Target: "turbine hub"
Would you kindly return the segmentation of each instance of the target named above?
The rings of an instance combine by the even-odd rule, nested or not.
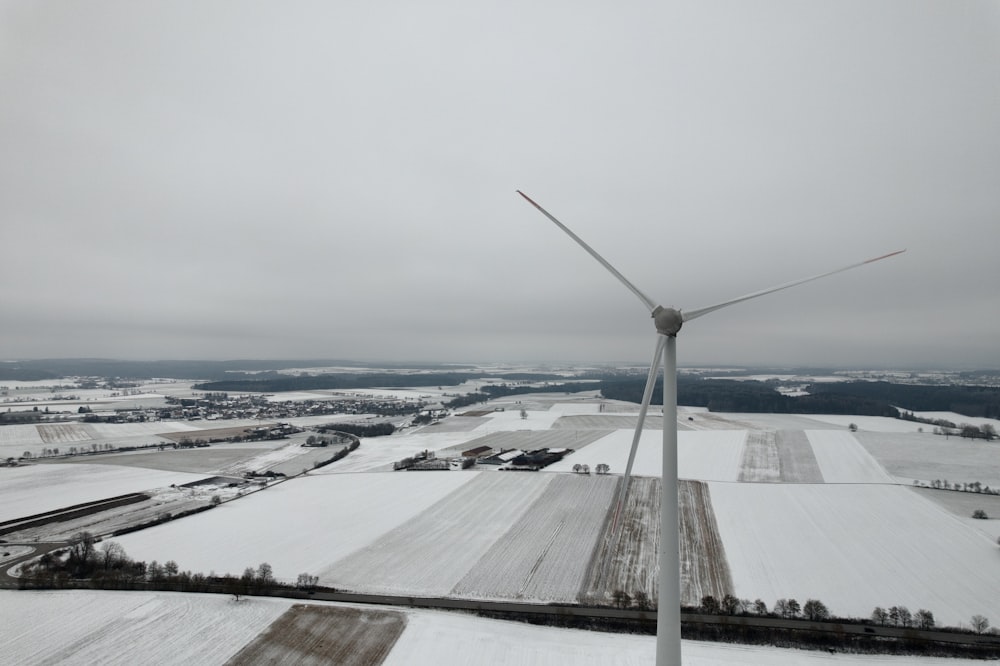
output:
[[[662,306],[657,306],[652,313],[654,324],[658,333],[671,337],[675,337],[681,328],[683,323],[683,317],[679,310],[672,308],[665,308]]]

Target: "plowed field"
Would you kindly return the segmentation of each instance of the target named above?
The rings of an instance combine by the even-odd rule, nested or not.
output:
[[[824,478],[812,448],[804,432],[797,430],[777,431],[775,439],[779,460],[781,481],[791,483],[824,483]]]
[[[316,665],[335,664],[342,666],[374,666],[383,662],[405,627],[405,617],[399,612],[321,606],[295,605],[270,625],[268,629],[229,660],[227,666],[244,666],[258,664]]]
[[[613,535],[609,523],[588,574],[580,601],[610,603],[614,590],[622,590],[632,594],[641,590],[652,600],[656,600],[658,571],[660,478],[636,478],[632,481],[622,520],[621,537]],[[720,598],[732,592],[733,588],[725,551],[717,526],[707,485],[701,482],[680,480],[678,493],[679,507],[681,583],[682,604],[696,605],[705,594]]]
[[[520,473],[484,473],[454,491],[415,517],[366,546],[319,572],[320,582],[334,587],[388,593],[401,593],[445,596],[471,570],[476,563],[514,524],[524,519],[524,515],[554,479],[555,475]]]
[[[486,552],[473,569],[456,586],[451,594],[475,598],[508,599],[523,599],[544,601],[573,600],[579,593],[611,505],[618,478],[607,476],[557,475],[518,522]]]
[[[775,433],[771,431],[748,431],[740,465],[739,482],[775,482],[780,480],[780,461],[775,438]]]

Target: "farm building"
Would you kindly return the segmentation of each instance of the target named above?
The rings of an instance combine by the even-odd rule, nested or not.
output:
[[[515,458],[523,454],[523,451],[516,449],[509,449],[493,455],[482,458],[477,461],[481,464],[502,465],[510,462]]]
[[[483,445],[462,452],[460,456],[465,457],[482,458],[491,455],[493,451],[491,447]]]

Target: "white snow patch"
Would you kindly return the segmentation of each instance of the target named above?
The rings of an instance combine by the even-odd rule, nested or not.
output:
[[[0,469],[0,520],[9,520],[54,510],[86,502],[110,498],[115,496],[204,479],[207,475],[154,470],[124,466],[57,463]]]
[[[122,665],[155,663],[159,666],[199,664],[223,664],[282,614],[291,604],[291,600],[259,598],[234,603],[231,597],[221,595],[150,592],[76,591],[16,592],[0,591],[4,612],[3,633],[3,663],[26,665],[34,664],[118,664]]]
[[[761,598],[771,607],[778,598],[820,599],[834,614],[867,618],[875,606],[905,605],[913,612],[922,608],[933,612],[939,625],[959,625],[973,614],[995,615],[1000,567],[995,544],[932,502],[903,487],[866,484],[744,484],[710,483],[712,502],[738,598]]]
[[[807,430],[806,434],[826,483],[895,483],[895,480],[863,446],[848,431],[830,430]]]
[[[746,434],[746,430],[705,430],[701,431],[682,431],[678,433],[678,457],[679,477],[687,479],[729,481],[734,481],[738,479]],[[633,437],[633,430],[617,430],[612,433],[586,446],[545,469],[554,472],[570,472],[575,464],[588,464],[593,471],[599,463],[609,464],[612,473],[624,473]],[[633,468],[633,474],[639,476],[662,476],[662,430],[647,430],[642,433]]]
[[[804,416],[818,421],[840,426],[846,429],[853,423],[861,430],[877,432],[917,432],[922,428],[929,431],[930,426],[921,423],[886,417],[855,415],[842,415],[810,414]]]
[[[212,572],[238,574],[263,562],[271,564],[277,579],[293,583],[302,572],[316,574],[337,560],[367,545],[388,531],[410,520],[452,491],[476,477],[476,472],[389,472],[299,477],[199,514],[127,535],[118,539],[132,558],[143,560],[176,560],[182,569],[205,573]]]

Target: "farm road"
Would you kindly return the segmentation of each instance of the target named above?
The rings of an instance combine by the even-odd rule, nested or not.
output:
[[[9,589],[19,589],[20,578],[11,574],[11,569],[24,562],[52,551],[67,547],[68,542],[26,542],[22,543],[0,543],[0,588]],[[27,552],[17,552],[23,548],[27,548]],[[9,557],[2,554],[11,553]]]

